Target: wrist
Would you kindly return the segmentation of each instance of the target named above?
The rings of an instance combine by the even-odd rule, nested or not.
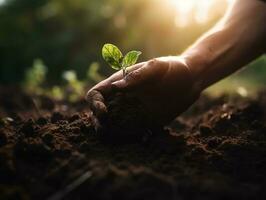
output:
[[[180,56],[190,72],[192,81],[193,83],[193,88],[198,91],[200,92],[204,90],[206,87],[204,83],[204,77],[203,75],[206,70],[207,66],[209,66],[208,59],[209,56],[208,53],[202,53],[202,51],[201,50],[199,54],[199,50],[192,50],[194,51],[186,52]]]
[[[186,55],[182,54],[181,56],[172,56],[160,57],[156,59],[158,60],[167,62],[172,70],[169,70],[172,75],[176,74],[180,79],[180,73],[184,75],[183,76],[181,75],[182,78],[186,77],[185,80],[187,87],[188,87],[193,90],[193,93],[201,93],[203,89],[202,90],[202,85],[200,79],[200,70],[196,70],[193,66],[200,66],[201,64],[200,59],[196,60],[194,56],[191,56],[187,54]],[[202,61],[202,65],[203,67],[203,63]],[[174,76],[175,80],[176,76]]]

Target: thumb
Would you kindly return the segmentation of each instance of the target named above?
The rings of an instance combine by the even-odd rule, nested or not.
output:
[[[163,67],[162,62],[158,60],[154,59],[143,64],[138,68],[129,73],[126,77],[117,81],[111,83],[111,85],[114,90],[121,91],[126,91],[133,90],[148,83],[152,83],[154,81],[158,79],[158,74],[161,74],[161,70]]]
[[[128,86],[128,82],[123,78],[120,80],[116,81],[111,84],[112,85],[114,90],[118,91],[122,90],[126,90],[126,89]]]
[[[112,83],[111,84],[114,90],[121,91],[127,91],[132,90],[138,87],[148,80],[149,78],[149,76],[147,72],[147,69],[144,65],[143,67],[133,71],[130,73],[125,77],[119,80]]]

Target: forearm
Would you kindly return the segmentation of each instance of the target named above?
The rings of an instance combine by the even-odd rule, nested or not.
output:
[[[234,72],[260,55],[265,51],[266,45],[266,3],[258,0],[237,0],[228,11],[222,20],[212,29],[203,36],[194,44],[181,55],[184,58],[191,70],[196,86],[202,90],[230,74]]]

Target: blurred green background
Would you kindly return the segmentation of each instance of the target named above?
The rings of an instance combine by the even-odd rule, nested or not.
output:
[[[25,84],[33,88],[38,86],[52,88],[53,92],[60,94],[58,86],[69,82],[80,93],[84,85],[91,85],[113,73],[112,69],[106,66],[101,57],[101,49],[104,43],[113,43],[120,47],[124,52],[133,49],[142,51],[141,60],[146,60],[157,56],[174,55],[179,54],[191,44],[203,33],[211,27],[223,15],[231,0],[225,0],[106,0],[0,0],[0,84]],[[212,87],[209,91],[216,93],[223,91],[235,91],[244,95],[250,91],[254,91],[260,87],[264,87],[266,83],[266,57],[262,57],[251,64],[252,66]]]

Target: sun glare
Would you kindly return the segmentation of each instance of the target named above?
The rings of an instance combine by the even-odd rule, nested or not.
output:
[[[210,10],[216,5],[222,4],[222,5],[231,3],[234,0],[169,0],[171,5],[177,10],[175,22],[176,26],[180,27],[184,27],[188,25],[192,19],[198,23],[201,24],[208,22],[210,18]]]

